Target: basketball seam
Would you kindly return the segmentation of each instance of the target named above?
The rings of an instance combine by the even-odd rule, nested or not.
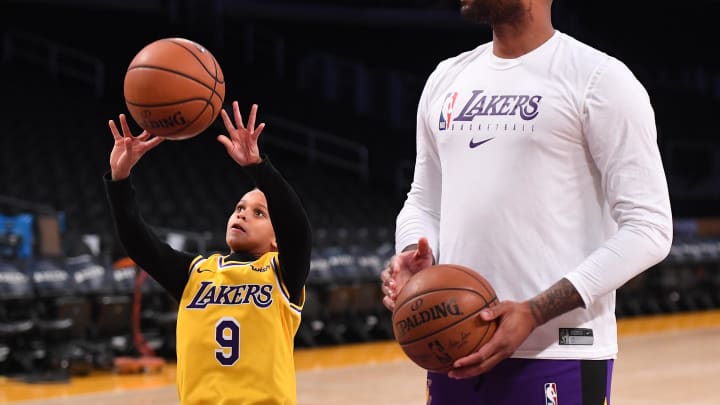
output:
[[[482,343],[478,343],[465,355],[468,355],[474,352],[481,344]],[[490,328],[485,328],[484,334],[483,335],[479,342],[482,342],[487,334],[489,329]],[[492,298],[488,304],[487,303],[488,306],[494,302],[497,301],[497,297]],[[481,308],[480,310],[484,309],[485,308]]]
[[[211,106],[211,114],[214,118],[210,124],[211,126],[216,117],[215,110],[211,100],[212,100],[213,95],[217,95],[220,100],[221,106],[225,99],[216,90],[219,83],[225,84],[224,77],[221,81],[218,76],[219,65],[214,56],[207,49],[203,47],[211,57],[211,59],[213,64],[214,72],[211,72],[205,65],[201,59],[197,56],[193,50],[186,46],[185,43],[177,41],[172,39],[168,39],[169,42],[178,46],[187,51],[203,68],[214,80],[213,87],[210,89],[211,93],[206,101],[206,106],[199,114],[196,118],[196,121],[209,106]]]
[[[471,288],[459,287],[449,287],[445,288],[439,288],[432,290],[427,290],[414,295],[407,298],[397,307],[398,310],[402,307],[407,304],[411,301],[417,298],[428,294],[432,292],[441,290],[446,291],[465,291],[473,293],[479,296],[485,298],[482,294],[476,290]]]
[[[224,77],[221,81],[218,76],[219,66],[214,56],[205,48],[204,48],[208,53],[213,64],[214,72],[211,72],[208,68],[192,49],[189,48],[185,43],[171,39],[168,39],[169,42],[180,47],[189,53],[202,67],[210,77],[214,79],[214,83],[212,88],[208,87],[211,91],[209,97],[205,100],[206,105],[191,122],[188,127],[192,125],[210,106],[212,119],[210,126],[217,116],[212,102],[212,97],[216,96],[219,98],[221,106],[224,101],[224,99],[217,90],[217,87],[219,83],[225,84]],[[179,130],[170,134],[171,135],[181,131]]]
[[[219,82],[216,77],[212,92],[210,95],[210,98],[208,99],[208,103],[212,105],[211,100],[214,94],[217,94],[220,99],[220,101],[221,107],[224,102],[224,97],[219,97],[219,92],[216,91],[217,86]],[[216,74],[219,69],[219,65],[217,61],[213,58],[213,64],[216,72]]]
[[[465,354],[460,357],[464,357],[475,352],[481,345],[488,342],[482,343],[487,335],[490,328],[485,328],[484,334],[477,344]],[[445,372],[453,368],[452,365],[451,365],[438,369],[428,370],[436,373]],[[494,302],[498,301],[497,296],[496,296],[487,304],[489,305]],[[485,308],[481,308],[478,312],[482,310]]]
[[[206,104],[204,108],[184,127],[170,133],[163,135],[164,136],[168,136],[176,134],[188,129],[190,127],[196,122],[208,107],[209,103],[208,104],[206,99]],[[199,131],[201,132],[205,131],[203,130],[204,131]]]
[[[445,266],[447,266],[457,269],[455,270],[459,270],[464,273],[471,276],[477,280],[481,281],[484,284],[488,284],[488,287],[492,288],[492,287],[487,280],[478,273],[470,269],[466,268],[462,266],[450,264],[445,264]],[[477,277],[480,276],[480,278]]]
[[[432,336],[445,330],[475,315],[484,309],[488,308],[493,302],[497,301],[497,295],[488,301],[483,298],[482,294],[478,294],[486,303],[486,304],[467,316],[452,323],[446,326],[439,330],[435,331],[431,333],[407,342],[401,343],[401,346],[405,346],[414,343]],[[458,288],[455,290],[467,290],[478,293],[477,292],[473,290]]]
[[[171,103],[158,103],[146,104],[138,103],[130,101],[127,101],[128,104],[138,107],[163,107],[176,105],[192,101],[199,101],[199,100],[207,102],[207,99],[200,97],[194,97],[192,98],[182,99],[175,101]]]
[[[217,76],[217,70],[214,76],[212,72],[209,71],[203,62],[192,50],[187,47],[182,43],[168,38],[168,42],[172,43],[184,49],[194,57],[200,64],[203,68],[215,81],[215,82],[219,82],[224,84],[224,76],[222,81]],[[213,60],[214,66],[212,67],[217,67],[215,61],[214,55],[211,54],[207,49],[203,47],[209,53]]]
[[[174,101],[173,103],[153,104],[141,104],[126,100],[128,104],[139,107],[156,107],[173,105],[184,102],[195,100],[203,100],[206,104],[195,117],[188,121],[188,124],[181,128],[163,135],[165,137],[174,135],[182,132],[194,124],[208,108],[208,105],[211,109],[211,116],[215,116],[215,108],[211,101],[212,98],[215,94],[223,103],[223,97],[217,92],[216,87],[211,87],[191,76],[175,70],[151,65],[136,65],[128,69],[128,71],[139,68],[158,70],[173,73],[191,80],[211,91],[209,98],[196,98]],[[203,68],[214,80],[214,86],[216,86],[220,81],[207,70],[202,62],[198,60],[203,67]],[[192,55],[197,59],[198,59],[194,54]],[[188,50],[188,52],[193,53]]]
[[[222,98],[215,88],[208,85],[187,74],[172,69],[151,65],[135,65],[129,68],[128,68],[127,72],[137,69],[141,68],[146,69],[151,69],[163,71],[175,74],[191,80],[199,84],[209,90],[216,95],[222,100]],[[219,80],[215,79],[215,83],[217,84]]]

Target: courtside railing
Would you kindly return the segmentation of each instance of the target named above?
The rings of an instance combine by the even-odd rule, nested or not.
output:
[[[265,114],[267,121],[272,123],[273,127],[278,129],[287,136],[260,137],[262,142],[305,156],[310,163],[321,162],[333,166],[345,169],[357,175],[364,181],[368,181],[369,171],[369,160],[367,147],[359,143],[347,140],[336,136],[298,123],[281,117]]]
[[[17,32],[6,32],[3,36],[3,46],[2,57],[4,62],[16,60],[32,63],[47,68],[49,75],[54,78],[70,78],[92,86],[96,97],[100,98],[104,95],[105,79],[105,67],[103,62],[98,58],[79,50],[59,44],[51,40],[27,33]]]

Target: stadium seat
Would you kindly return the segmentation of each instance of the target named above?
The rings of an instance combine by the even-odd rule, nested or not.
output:
[[[128,354],[132,350],[131,331],[132,301],[132,282],[136,271],[133,263],[124,261],[111,263],[100,257],[95,257],[91,255],[81,255],[67,259],[68,266],[73,270],[73,276],[76,280],[78,293],[89,301],[91,309],[91,316],[85,346],[92,355],[94,368],[108,370],[112,369],[115,356]]]
[[[140,292],[136,290],[133,296],[133,300],[141,299],[139,302],[133,302],[134,316],[136,311],[140,312],[139,325],[133,323],[134,343],[137,350],[143,351],[149,348],[156,354],[166,358],[174,358],[176,354],[176,327],[178,311],[178,303],[164,290],[160,284],[145,272],[139,272],[136,284],[140,283]],[[140,306],[136,310],[135,306]]]
[[[305,301],[302,313],[301,323],[295,338],[295,346],[299,348],[306,347],[314,347],[320,345],[318,338],[325,326],[323,311],[324,304],[317,285],[310,283],[306,285]]]
[[[35,304],[37,308],[37,329],[47,349],[48,355],[46,370],[77,375],[87,375],[92,369],[92,356],[85,346],[87,335],[91,320],[91,305],[87,297],[77,294],[74,273],[66,268],[64,258],[35,258],[28,260],[28,270],[32,277],[35,294]]]
[[[37,331],[36,316],[34,302],[34,293],[31,280],[22,267],[22,262],[15,262],[0,258],[0,375],[12,376],[36,372],[38,367],[45,356],[42,350],[42,342],[34,336]]]

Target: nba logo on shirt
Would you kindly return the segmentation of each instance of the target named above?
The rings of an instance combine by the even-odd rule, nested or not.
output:
[[[449,128],[452,122],[453,116],[452,117],[454,107],[458,94],[457,92],[453,92],[447,94],[444,101],[443,100],[442,108],[439,120],[439,130],[445,130]]]
[[[556,383],[545,383],[545,389],[546,405],[558,405],[558,400]]]

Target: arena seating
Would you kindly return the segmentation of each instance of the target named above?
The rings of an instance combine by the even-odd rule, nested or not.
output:
[[[138,344],[146,345],[167,359],[174,357],[177,304],[150,278],[142,279],[137,294],[136,283],[143,271],[128,259],[115,238],[100,176],[107,170],[112,141],[106,122],[125,110],[116,83],[107,86],[104,99],[76,82],[50,79],[44,69],[28,65],[0,63],[0,78],[0,91],[18,107],[0,123],[0,198],[0,227],[0,375],[37,374],[50,369],[74,376],[88,372],[88,367],[111,369],[114,356],[139,354]],[[302,34],[291,24],[273,34],[298,40],[287,43],[287,64],[293,63],[293,74],[309,73],[305,82],[261,76],[267,66],[250,67],[233,62],[226,65],[258,80],[256,86],[232,91],[247,103],[256,94],[264,99],[260,110],[309,123],[348,139],[369,144],[371,169],[367,180],[335,166],[327,166],[281,148],[263,139],[288,135],[269,121],[260,145],[296,189],[305,206],[313,226],[313,252],[302,323],[295,342],[300,348],[393,338],[390,313],[382,306],[379,273],[393,253],[394,220],[404,195],[394,188],[394,158],[401,158],[386,139],[400,135],[411,146],[413,129],[395,127],[387,111],[393,103],[383,91],[416,74],[422,78],[436,61],[397,60],[393,66],[376,66],[395,48],[351,50],[367,62],[347,59],[347,43],[340,35],[317,50],[313,39],[328,35],[323,26]],[[165,238],[174,233],[185,236],[184,250],[202,252],[225,251],[224,224],[237,199],[250,185],[213,137],[223,129],[217,126],[197,138],[177,143],[168,142],[150,153],[133,172],[143,217]],[[720,308],[720,232],[685,231],[682,223],[668,259],[632,280],[616,293],[618,318]],[[331,67],[365,71],[369,79],[367,109],[359,113],[348,106],[358,100],[343,93],[330,102],[321,90],[325,79],[315,63],[326,54],[333,55]],[[40,232],[32,218],[47,214],[48,207],[61,217],[62,253],[52,257],[43,254],[32,236]],[[661,140],[676,132],[685,134],[683,123],[675,122],[668,98],[695,98],[683,91],[656,93]],[[691,153],[683,158],[688,170],[669,178],[672,188],[709,196],[714,178],[704,176],[695,184],[681,182],[694,168]],[[701,213],[696,200],[679,202],[673,209],[682,216],[717,212],[712,200]],[[693,103],[682,116],[690,116],[691,108],[707,108],[701,115],[711,116],[714,99],[706,94],[703,102]],[[113,47],[108,69],[122,70],[121,51]],[[418,34],[414,52],[423,52],[433,33]],[[278,88],[271,93],[262,84],[275,79]],[[86,244],[84,236],[98,237],[98,246]],[[416,101],[408,89],[409,115]],[[367,35],[384,36],[382,28]]]

